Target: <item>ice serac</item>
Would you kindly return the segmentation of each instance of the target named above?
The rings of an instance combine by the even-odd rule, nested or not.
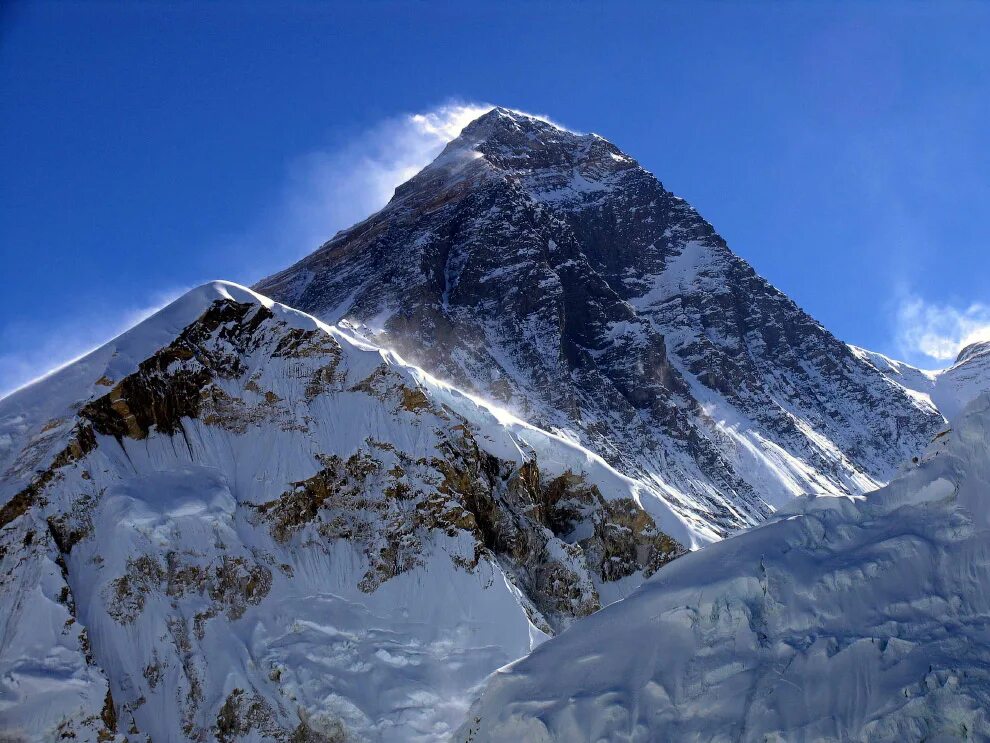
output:
[[[237,285],[217,281],[197,289],[105,346],[0,403],[0,739],[288,741],[437,740],[459,725],[473,688],[496,669],[582,616],[625,594],[683,550],[689,532],[680,517],[586,449],[467,396],[385,352]]]
[[[827,496],[797,499],[764,525],[691,554],[666,567],[631,596],[597,613],[494,676],[454,740],[491,743],[495,741],[704,740],[763,741],[957,741],[990,740],[990,393],[979,393],[920,457],[886,487],[859,498]],[[980,389],[990,389],[990,374],[983,374]]]
[[[708,222],[626,154],[600,136],[572,133],[539,119],[497,107],[470,124],[432,164],[397,189],[389,205],[365,221],[342,232],[296,265],[259,283],[258,290],[331,322],[343,319],[433,373],[506,406],[541,426],[566,430],[678,511],[692,526],[694,544],[712,541],[739,527],[758,523],[798,492],[861,493],[889,480],[899,462],[921,451],[943,421],[931,406],[837,339],[733,254]]]

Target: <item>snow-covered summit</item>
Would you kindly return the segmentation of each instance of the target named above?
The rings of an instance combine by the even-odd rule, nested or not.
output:
[[[844,345],[731,252],[710,224],[618,147],[598,136],[572,133],[540,119],[497,107],[467,126],[432,164],[401,186],[385,209],[339,234],[303,261],[257,284],[261,292],[332,323],[345,317],[355,328],[436,375],[494,401],[542,427],[564,431],[632,477],[692,524],[692,546],[760,521],[799,492],[862,493],[890,479],[899,463],[920,452],[943,422],[924,395],[891,378],[874,362]]]
[[[556,137],[563,133],[578,137],[587,136],[564,128],[544,117],[500,106],[495,106],[468,124],[457,137],[448,146],[452,148],[473,144],[477,145],[490,139],[501,136],[506,132],[517,132],[528,138],[531,142],[542,136]]]
[[[955,365],[970,361],[977,358],[990,355],[990,341],[978,341],[965,346],[959,353],[955,361]]]

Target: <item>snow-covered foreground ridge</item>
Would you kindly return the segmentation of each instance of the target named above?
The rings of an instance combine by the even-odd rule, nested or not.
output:
[[[456,738],[462,741],[834,740],[909,741],[990,739],[990,394],[983,392],[955,420],[951,430],[937,437],[924,455],[885,487],[862,498],[829,497],[803,498],[762,526],[677,560],[624,600],[588,618],[493,677]]]
[[[234,284],[215,282],[195,290],[90,355],[0,402],[0,738],[99,740],[433,740],[447,736],[461,720],[477,683],[571,622],[626,594],[691,541],[689,531],[662,502],[576,444],[527,425],[432,378],[393,355]]]

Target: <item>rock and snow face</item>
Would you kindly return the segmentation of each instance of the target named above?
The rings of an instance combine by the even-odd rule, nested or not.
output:
[[[455,739],[461,741],[650,741],[654,740],[813,741],[990,740],[990,393],[972,402],[949,431],[936,438],[922,458],[884,488],[863,497],[800,498],[768,523],[675,561],[628,598],[579,623],[517,663],[496,673]],[[984,375],[980,384],[986,391],[990,376]]]
[[[945,369],[933,371],[922,370],[902,362],[891,359],[881,354],[850,346],[854,354],[873,366],[893,382],[901,387],[921,405],[936,410],[946,419],[953,419],[961,412],[965,405],[984,389],[990,376],[990,341],[971,343],[961,350],[953,364]]]
[[[77,740],[436,740],[460,723],[473,686],[574,619],[626,594],[682,549],[667,534],[687,543],[688,528],[673,512],[586,450],[468,397],[385,352],[235,285],[217,282],[200,288],[89,356],[0,402],[0,719],[0,738],[73,737]]]
[[[900,462],[920,452],[943,422],[932,406],[835,338],[732,253],[708,223],[631,158],[597,135],[580,135],[498,107],[469,125],[432,164],[399,188],[383,211],[339,234],[306,259],[257,285],[260,291],[332,323],[345,317],[363,332],[444,379],[496,401],[542,427],[566,431],[662,499],[692,525],[690,547],[712,541],[741,526],[756,524],[799,492],[862,493],[888,481]]]

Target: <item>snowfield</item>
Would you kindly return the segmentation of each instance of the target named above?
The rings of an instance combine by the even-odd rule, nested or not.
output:
[[[984,740],[990,737],[990,394],[983,392],[956,417],[952,429],[937,437],[919,462],[907,466],[891,484],[864,497],[800,497],[766,524],[675,561],[625,599],[588,618],[494,675],[455,738],[460,741],[650,741],[655,740],[834,741]]]

